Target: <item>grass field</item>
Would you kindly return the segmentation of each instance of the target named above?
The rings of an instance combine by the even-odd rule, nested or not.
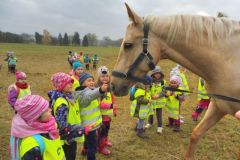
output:
[[[2,60],[5,58],[5,51],[12,50],[15,52],[18,59],[17,69],[26,72],[28,77],[28,81],[34,94],[38,94],[46,98],[47,98],[47,91],[52,89],[50,78],[52,74],[61,71],[68,73],[70,68],[67,62],[67,54],[69,50],[80,51],[91,54],[96,53],[100,56],[100,65],[105,65],[111,69],[112,69],[117,58],[118,48],[101,48],[89,47],[85,48],[79,47],[68,47],[52,46],[34,45],[12,44],[0,44],[0,64],[2,64],[2,68],[0,71],[0,142],[0,160],[8,160],[8,145],[11,120],[14,114],[7,102],[7,89],[9,85],[15,81],[15,75],[7,73],[7,66],[5,61]],[[129,111],[130,103],[127,97],[122,97],[116,98],[119,113],[117,117],[113,119],[113,123],[111,124],[110,139],[113,144],[112,150],[113,154],[108,156],[97,155],[98,159],[105,160],[159,160],[173,160],[182,159],[188,144],[191,131],[197,123],[191,121],[191,113],[193,110],[196,103],[196,95],[190,95],[183,109],[183,114],[185,117],[185,123],[181,125],[182,132],[178,133],[174,133],[171,129],[164,128],[164,132],[160,135],[156,135],[156,124],[150,129],[145,132],[151,138],[147,140],[142,140],[137,137],[133,129],[136,121],[136,119],[130,117]],[[238,139],[240,135],[239,122],[232,117],[227,116],[214,127],[210,129],[204,137],[200,140],[195,155],[195,159],[200,160],[232,160],[237,158],[239,143]],[[175,65],[172,61],[165,60],[160,63],[160,65],[166,75],[166,81],[168,78],[170,69]],[[188,71],[187,76],[190,88],[196,91],[198,77]],[[165,112],[164,113],[164,126],[167,119]],[[86,159],[79,154],[78,155],[78,159]],[[95,74],[96,71],[91,70],[90,73]],[[81,152],[79,148],[77,152]]]

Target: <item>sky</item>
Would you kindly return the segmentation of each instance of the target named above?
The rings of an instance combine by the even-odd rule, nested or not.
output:
[[[125,32],[126,27],[129,22],[126,9],[124,2],[127,2],[132,9],[140,16],[155,15],[163,16],[177,14],[198,14],[216,16],[217,12],[221,11],[227,14],[231,19],[240,20],[240,13],[239,8],[240,4],[240,0],[165,0],[0,0],[0,30],[6,33],[6,31],[19,34],[24,33],[33,34],[36,32],[42,33],[43,29],[47,29],[52,35],[57,36],[60,32],[63,36],[65,32],[72,36],[75,32],[79,32],[81,38],[88,33],[95,33],[101,40],[105,35],[113,39],[118,39],[123,37]]]

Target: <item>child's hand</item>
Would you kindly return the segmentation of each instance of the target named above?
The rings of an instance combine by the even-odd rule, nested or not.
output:
[[[101,90],[104,92],[106,92],[108,88],[108,84],[104,84],[101,86]]]
[[[152,100],[155,100],[159,98],[159,96],[157,95],[153,96],[152,95]]]
[[[90,125],[85,127],[84,129],[85,131],[85,135],[88,135],[91,129],[95,127],[95,123],[91,124]]]
[[[237,111],[235,114],[235,119],[236,117],[239,121],[240,119],[240,111]]]
[[[117,115],[117,108],[113,108],[113,114],[115,118]]]

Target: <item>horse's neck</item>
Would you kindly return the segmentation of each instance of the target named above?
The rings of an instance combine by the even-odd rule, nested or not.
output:
[[[188,69],[194,73],[202,77],[206,80],[210,81],[211,80],[213,81],[216,77],[212,76],[217,74],[218,73],[220,68],[222,67],[221,56],[215,52],[209,47],[203,47],[205,46],[200,47],[196,45],[189,46],[185,44],[176,44],[174,45],[172,44],[166,53],[165,53],[167,58],[175,62],[180,64]]]

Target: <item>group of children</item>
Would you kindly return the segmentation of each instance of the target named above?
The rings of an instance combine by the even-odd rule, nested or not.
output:
[[[88,56],[90,55],[87,54],[83,55],[83,52],[78,53],[80,54],[75,53],[77,52],[69,51],[68,56],[68,61],[71,67],[75,61],[79,61],[83,64],[85,64],[85,69],[88,70],[90,69],[90,64],[92,63],[93,70],[94,68],[96,71],[97,67],[98,62],[99,64],[99,59],[97,55],[98,54],[94,54],[92,58]]]
[[[181,109],[184,104],[184,102],[188,95],[184,92],[181,92],[181,90],[189,91],[189,88],[185,74],[186,69],[179,65],[173,68],[170,74],[170,78],[168,83],[164,78],[164,74],[158,65],[154,70],[150,71],[146,79],[149,83],[148,84],[138,83],[133,86],[130,90],[130,99],[132,102],[130,109],[130,113],[132,117],[137,117],[138,119],[135,129],[137,134],[140,138],[148,138],[145,134],[144,128],[147,129],[153,125],[153,117],[156,113],[157,123],[157,133],[159,134],[163,132],[162,115],[163,109],[167,110],[168,118],[168,124],[166,124],[166,128],[167,127],[173,128],[173,131],[178,132],[180,131],[180,124],[184,122],[181,116]],[[203,110],[207,108],[210,102],[210,98],[204,94],[206,94],[205,84],[203,79],[199,77],[198,92],[200,93],[198,96],[198,103],[192,115],[193,120],[196,121]],[[147,120],[147,124],[144,126],[144,121]]]
[[[112,146],[108,138],[111,120],[113,115],[116,116],[116,110],[113,93],[110,90],[110,76],[108,68],[104,66],[98,68],[97,73],[97,83],[92,75],[85,72],[83,65],[80,61],[76,61],[72,64],[73,68],[71,75],[61,72],[56,73],[52,75],[51,80],[54,89],[48,92],[49,101],[38,95],[32,95],[30,86],[27,82],[27,75],[23,72],[16,72],[16,83],[9,86],[8,93],[8,101],[9,103],[16,113],[12,121],[10,147],[11,159],[18,160],[18,159],[27,160],[38,159],[61,160],[65,158],[68,160],[75,160],[77,151],[77,142],[83,143],[82,154],[86,155],[88,160],[95,160],[97,151],[102,154],[107,155],[111,154],[111,151],[107,148]]]

